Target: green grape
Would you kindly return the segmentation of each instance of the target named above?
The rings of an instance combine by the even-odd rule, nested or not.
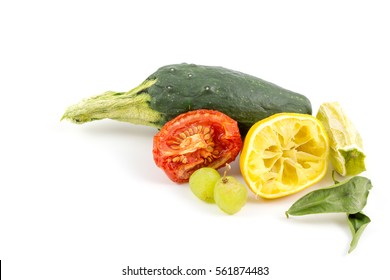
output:
[[[193,193],[200,199],[207,202],[214,203],[214,187],[216,183],[221,177],[217,170],[209,167],[205,167],[197,170],[190,176],[189,183],[190,188]]]
[[[248,192],[245,186],[241,184],[238,180],[231,176],[224,176],[218,180],[215,186],[214,191],[214,198],[216,203],[221,210],[228,214],[235,214],[246,204]]]

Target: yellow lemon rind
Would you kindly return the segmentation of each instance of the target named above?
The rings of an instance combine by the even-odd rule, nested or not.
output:
[[[305,189],[313,185],[322,179],[326,174],[328,165],[329,145],[327,134],[321,122],[320,122],[313,116],[305,114],[291,113],[279,113],[258,122],[250,129],[246,137],[240,159],[240,166],[243,177],[250,190],[257,196],[268,199],[272,199],[282,197],[296,193]],[[288,190],[275,193],[270,193],[262,192],[250,178],[247,168],[248,162],[248,156],[251,151],[251,149],[254,145],[255,138],[258,133],[267,126],[270,126],[274,123],[284,119],[291,119],[299,122],[300,120],[305,121],[309,120],[313,121],[313,125],[318,126],[321,135],[326,143],[324,145],[325,150],[322,157],[320,158],[323,162],[323,166],[321,166],[321,172],[315,175],[315,177],[303,184],[295,187]]]

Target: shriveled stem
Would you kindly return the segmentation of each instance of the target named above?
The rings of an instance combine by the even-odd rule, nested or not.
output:
[[[225,165],[225,169],[222,179],[222,181],[225,185],[228,181],[228,180],[226,176],[227,176],[227,171],[228,173],[231,169],[231,167],[227,162]]]
[[[140,124],[152,126],[156,126],[156,122],[160,119],[160,113],[154,110],[149,107],[150,95],[145,90],[154,84],[157,80],[147,80],[135,88],[127,92],[117,92],[109,91],[99,95],[83,100],[80,102],[67,108],[61,120],[66,119],[78,124],[80,124],[95,120],[107,119],[112,119],[136,124]]]

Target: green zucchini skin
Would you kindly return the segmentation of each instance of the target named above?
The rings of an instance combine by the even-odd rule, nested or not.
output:
[[[312,108],[309,99],[302,95],[280,87],[274,84],[253,76],[221,67],[196,65],[183,63],[164,66],[159,69],[138,86],[127,92],[120,92],[110,91],[84,100],[68,108],[62,118],[78,124],[107,118],[130,123],[152,126],[160,128],[168,121],[181,114],[191,110],[202,109],[216,110],[226,114],[238,122],[241,134],[245,136],[250,127],[256,122],[274,114],[282,112],[290,112],[308,114],[312,114]]]
[[[308,114],[312,114],[312,108],[309,99],[302,95],[286,89],[256,77],[243,73],[221,67],[194,65],[196,64],[184,64],[165,65],[147,78],[158,81],[146,90],[151,97],[150,104],[151,108],[161,113],[161,119],[156,125],[161,125],[180,114],[194,109],[213,109],[226,114],[238,122],[241,133],[245,134],[254,123],[271,115],[282,112],[290,112]]]

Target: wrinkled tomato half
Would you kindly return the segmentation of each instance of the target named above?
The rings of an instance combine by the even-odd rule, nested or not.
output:
[[[220,112],[212,110],[201,109],[188,112],[180,115],[165,124],[159,132],[155,135],[153,145],[153,154],[155,162],[158,167],[162,168],[171,180],[178,183],[188,182],[190,176],[193,172],[202,167],[211,167],[216,169],[234,160],[240,151],[242,146],[242,141],[237,122],[226,115]]]

